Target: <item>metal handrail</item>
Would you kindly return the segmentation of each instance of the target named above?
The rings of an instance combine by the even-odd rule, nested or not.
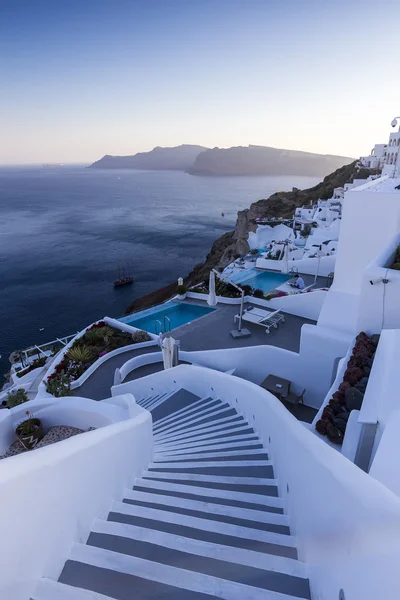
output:
[[[170,318],[166,315],[164,315],[164,332],[170,332],[171,330],[171,323]],[[166,326],[168,325],[168,327]],[[166,324],[167,322],[167,325]]]
[[[159,320],[155,320],[154,323],[154,330],[156,335],[162,333],[162,324]],[[157,325],[158,323],[160,327],[160,331],[157,331]]]

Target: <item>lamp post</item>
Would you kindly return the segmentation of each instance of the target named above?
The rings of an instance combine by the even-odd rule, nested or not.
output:
[[[233,286],[236,289],[241,292],[241,300],[239,314],[239,321],[237,330],[231,330],[230,333],[231,336],[236,339],[236,338],[249,337],[252,333],[246,328],[242,329],[242,320],[244,304],[244,296],[245,294],[243,289],[231,281],[225,280],[217,271],[213,269],[214,274],[223,282]]]
[[[396,155],[396,160],[394,164],[394,170],[393,175],[395,178],[398,170],[399,161],[400,147],[398,147],[399,149]],[[397,126],[398,122],[399,116],[397,116],[391,121],[391,125],[393,128]],[[399,130],[400,132],[400,127]]]

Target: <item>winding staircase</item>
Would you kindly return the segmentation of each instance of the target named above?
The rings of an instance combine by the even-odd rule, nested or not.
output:
[[[274,477],[273,466],[261,441],[252,427],[230,404],[218,399],[200,398],[183,389],[175,393],[143,399],[137,403],[153,413],[154,460],[133,487],[125,492],[122,502],[115,502],[106,520],[97,519],[86,544],[75,544],[58,581],[42,578],[31,600],[206,600],[212,598],[231,600],[287,600],[311,597],[304,564],[297,559],[297,551]]]

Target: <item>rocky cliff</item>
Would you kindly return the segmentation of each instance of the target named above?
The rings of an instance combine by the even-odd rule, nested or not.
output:
[[[247,238],[249,232],[255,232],[257,227],[256,217],[291,217],[297,207],[314,203],[319,199],[329,199],[332,195],[334,188],[344,186],[345,183],[352,181],[354,176],[365,178],[369,175],[369,171],[360,172],[356,167],[356,160],[354,162],[338,169],[326,177],[318,184],[312,188],[304,190],[294,189],[289,192],[277,192],[266,199],[262,199],[255,202],[247,209],[238,212],[235,230],[225,233],[214,242],[211,249],[204,262],[196,265],[192,271],[185,279],[186,285],[192,285],[208,279],[210,269],[218,267],[225,267],[236,258],[246,254],[249,250]],[[134,311],[143,309],[166,300],[173,295],[177,284],[173,283],[169,286],[163,288],[133,302],[127,309],[127,314]]]
[[[311,189],[300,190],[295,188],[289,192],[276,192],[268,198],[259,200],[253,203],[250,208],[238,212],[236,226],[234,231],[226,233],[215,241],[210,252],[207,256],[205,262],[195,267],[188,277],[188,281],[197,282],[207,278],[210,269],[216,267],[225,267],[237,257],[244,255],[250,250],[247,239],[249,232],[255,232],[257,228],[256,217],[291,217],[297,207],[314,203],[319,199],[326,199],[332,197],[333,189],[351,181],[355,175],[360,176],[356,168],[356,161],[350,164],[342,167],[327,176],[318,184]]]

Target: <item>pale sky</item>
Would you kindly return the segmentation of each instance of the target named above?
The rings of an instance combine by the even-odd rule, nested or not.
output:
[[[374,143],[386,143],[392,118],[400,113],[400,81],[397,75],[399,52],[398,36],[399,0],[71,0],[0,0],[0,164],[59,162],[92,162],[105,154],[132,154],[155,147],[192,143],[210,147],[254,144],[356,157],[369,152]]]

